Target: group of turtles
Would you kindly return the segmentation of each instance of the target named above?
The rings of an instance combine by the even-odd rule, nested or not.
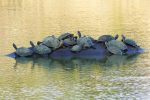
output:
[[[109,35],[103,35],[101,36],[96,40],[93,38],[89,36],[82,36],[80,31],[78,31],[76,37],[74,34],[68,33],[64,33],[57,37],[53,36],[55,35],[49,36],[45,38],[40,42],[39,40],[36,45],[31,41],[30,42],[31,48],[27,48],[23,47],[17,48],[17,47],[13,42],[13,46],[16,50],[16,55],[22,57],[33,56],[34,54],[43,55],[48,55],[54,52],[58,49],[63,48],[70,48],[70,52],[71,51],[75,53],[81,52],[83,50],[90,48],[96,49],[95,44],[96,43],[103,43],[106,47],[107,49],[111,54],[120,55],[126,54],[127,50],[127,46],[129,45],[135,48],[139,48],[139,47],[135,41],[131,39],[125,39],[127,38],[123,35],[122,34],[122,39],[121,41],[117,40],[119,36],[119,35],[114,36],[116,37]]]

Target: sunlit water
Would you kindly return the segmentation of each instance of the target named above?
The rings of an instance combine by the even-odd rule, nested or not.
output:
[[[93,99],[102,100],[150,100],[150,55],[149,51],[150,47],[150,0],[0,0],[0,99],[15,100],[56,100],[54,99],[63,100],[95,100]],[[19,46],[29,46],[29,41],[32,40],[35,42],[42,39],[47,36],[53,34],[58,35],[65,32],[77,33],[75,31],[80,30],[83,34],[92,36],[95,38],[103,34],[113,34],[117,33],[121,35],[123,33],[127,36],[137,41],[140,46],[146,49],[145,53],[131,57],[121,56],[112,56],[102,61],[97,60],[81,59],[76,58],[72,59],[49,59],[45,58],[29,59],[24,58],[20,59],[16,59],[9,58],[4,55],[14,51],[11,44],[14,42]]]

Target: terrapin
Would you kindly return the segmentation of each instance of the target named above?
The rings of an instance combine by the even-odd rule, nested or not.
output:
[[[73,34],[69,33],[63,33],[65,34],[61,34],[58,38],[59,40],[63,40],[74,36]]]
[[[34,53],[42,55],[44,55],[48,54],[52,52],[52,50],[46,46],[42,44],[37,45],[35,46],[31,40],[30,42],[31,47],[32,46]]]
[[[94,44],[90,37],[84,36],[82,36],[80,31],[77,32],[79,39],[77,40],[77,44],[82,46],[84,48],[88,48],[92,47],[94,50],[95,48]]]
[[[80,45],[74,45],[71,49],[71,51],[76,52],[80,52],[82,50],[82,46]]]
[[[95,50],[94,44],[91,39],[85,36],[83,37],[82,37],[77,40],[77,44],[80,45],[84,48],[94,48]]]
[[[108,42],[109,41],[118,39],[119,35],[118,34],[114,37],[110,35],[103,35],[98,38],[98,42]]]
[[[123,42],[115,40],[110,40],[112,41],[106,42],[110,45],[115,46],[122,50],[123,51],[127,51],[127,47]]]
[[[17,48],[16,44],[13,43],[13,47],[15,48],[16,52],[15,52],[17,56],[24,57],[30,56],[34,53],[33,52],[31,49],[23,47]]]
[[[118,55],[123,55],[123,53],[120,48],[117,47],[109,44],[110,43],[105,42],[105,44],[107,48],[107,50],[113,54]]]
[[[140,48],[139,47],[135,41],[131,39],[126,39],[126,38],[123,34],[122,36],[122,42],[124,42],[126,44],[136,48]]]
[[[60,40],[53,35],[51,36],[49,36],[43,39],[42,44],[46,45],[48,47],[53,49],[54,50],[58,49],[59,48],[63,45],[63,41]]]

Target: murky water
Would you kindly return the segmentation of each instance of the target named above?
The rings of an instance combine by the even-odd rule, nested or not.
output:
[[[79,30],[86,35],[90,35],[96,38],[103,34],[113,34],[117,33],[121,35],[123,33],[127,36],[137,41],[139,45],[149,51],[150,47],[150,0],[0,0],[0,99],[15,100],[25,99],[28,100],[56,100],[54,99],[63,100],[91,100],[95,99],[100,100],[149,100],[150,98],[150,53],[148,52],[131,57],[121,56],[112,56],[102,61],[92,59],[80,59],[76,58],[72,59],[49,59],[45,58],[29,59],[22,58],[22,59],[13,59],[3,56],[13,51],[12,44],[14,42],[19,46],[29,46],[29,41],[32,40],[35,42],[42,39],[46,36],[53,34],[58,35],[65,32],[75,33]]]

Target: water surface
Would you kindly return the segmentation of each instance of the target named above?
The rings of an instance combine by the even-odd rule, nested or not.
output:
[[[11,46],[14,41],[19,46],[29,46],[29,41],[31,40],[35,42],[42,39],[47,36],[53,34],[57,36],[65,32],[70,32],[75,34],[78,29],[84,34],[93,36],[95,38],[103,34],[110,34],[115,35],[117,32],[119,35],[123,34],[137,41],[139,45],[148,51],[150,48],[150,1],[146,0],[75,0],[0,0],[0,99],[17,100],[23,99],[32,100],[63,100],[61,99],[70,100],[100,100],[110,100],[114,99],[125,100],[150,100],[150,53],[148,52],[130,57],[124,56],[112,56],[102,60],[88,59],[80,59],[76,58],[70,59],[50,59],[46,58],[28,59],[24,58],[16,60],[3,56],[15,50]]]

